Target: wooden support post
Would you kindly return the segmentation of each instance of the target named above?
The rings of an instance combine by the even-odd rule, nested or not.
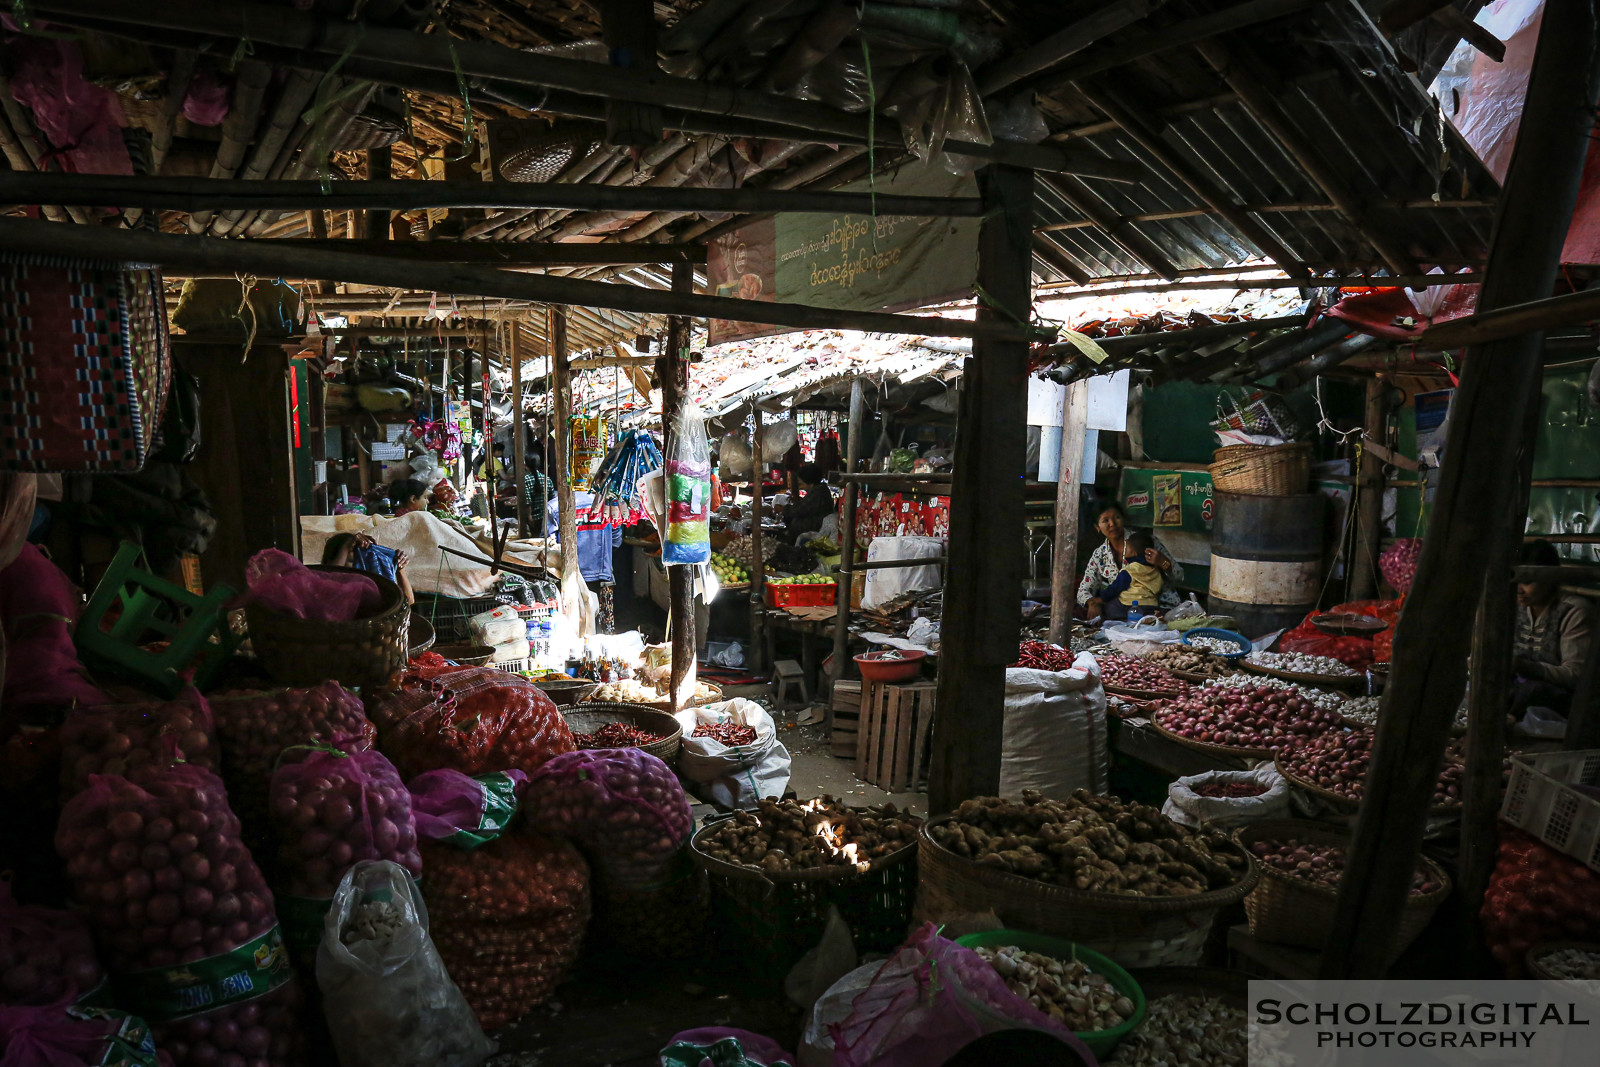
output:
[[[391,237],[391,211],[386,208],[371,208],[364,213],[364,238],[369,241],[388,241]],[[392,151],[388,145],[367,150],[367,177],[369,181],[392,181]]]
[[[1504,516],[1513,504],[1517,451],[1512,443],[1524,424],[1528,406],[1538,402],[1543,369],[1543,336],[1535,332],[1468,349],[1454,402],[1436,502],[1418,573],[1396,632],[1392,668],[1359,814],[1319,975],[1329,979],[1381,977],[1409,889],[1450,724],[1461,699],[1472,620],[1483,589],[1484,569],[1481,516]],[[1594,102],[1600,95],[1600,15],[1595,0],[1551,0],[1546,4],[1517,141],[1503,188],[1479,306],[1489,311],[1548,294],[1555,283],[1595,119]]]
[[[570,478],[572,443],[570,417],[572,402],[571,372],[568,349],[567,310],[563,305],[553,308],[553,320],[551,332],[552,396],[551,419],[554,425],[556,482],[558,503],[558,536],[561,549],[561,599],[567,611],[577,613],[573,620],[582,634],[587,635],[590,630],[582,603],[586,591],[578,561],[575,493]]]
[[[752,404],[753,422],[752,447],[753,492],[752,497],[751,540],[752,557],[749,596],[751,623],[750,651],[747,657],[750,673],[762,675],[766,668],[766,627],[764,598],[765,572],[762,525],[764,513],[763,484],[763,473],[765,462],[762,445],[763,416],[759,408]]]
[[[1029,345],[1024,342],[979,342],[965,363],[959,406],[943,636],[929,790],[930,812],[946,812],[966,798],[997,792],[1000,776],[1005,668],[1017,659],[1023,570],[1018,533],[1024,525],[1023,483],[1026,448],[1026,386]],[[978,173],[983,196],[996,209],[983,220],[979,241],[977,320],[1025,322],[1031,311],[1031,232],[1035,208],[1035,179],[1031,172],[993,165]]]
[[[670,566],[668,570],[672,655],[669,706],[674,713],[692,696],[696,683],[696,618],[692,580],[687,566]],[[690,342],[690,321],[682,315],[669,318],[667,350],[657,364],[662,396],[663,454],[670,459],[674,448],[675,424],[688,401],[688,368],[687,349]],[[694,272],[689,264],[679,263],[672,266],[672,287],[675,292],[691,292]],[[666,544],[666,532],[662,530],[662,542]]]
[[[1600,628],[1592,633],[1587,654],[1570,707],[1567,732],[1562,749],[1569,751],[1600,748]]]
[[[600,0],[602,40],[611,51],[613,65],[620,68],[653,72],[658,70],[656,25],[652,0]],[[662,135],[662,114],[660,108],[646,103],[612,100],[605,104],[606,143],[615,146],[650,146],[660,142]]]
[[[530,516],[529,500],[526,492],[524,451],[526,446],[526,436],[523,411],[522,379],[521,375],[523,359],[520,342],[520,325],[514,321],[510,329],[508,358],[511,365],[511,388],[512,400],[511,409],[513,430],[511,443],[514,484],[516,495],[516,509],[519,539],[527,537],[529,532]],[[545,502],[540,500],[540,508],[544,507]]]
[[[854,557],[856,546],[856,521],[860,484],[845,478],[842,485],[844,496],[840,528],[841,563],[839,572],[833,645],[833,668],[830,674],[830,683],[843,678],[848,650],[848,630],[855,568]],[[851,385],[845,474],[854,475],[861,458],[861,437],[864,432],[865,409],[864,386],[861,378],[857,377]]]
[[[1521,540],[1530,497],[1532,464],[1540,416],[1540,404],[1530,404],[1522,427],[1514,503],[1497,521],[1488,521],[1482,551],[1488,565],[1473,632],[1470,654],[1471,682],[1468,694],[1468,720],[1462,788],[1462,810],[1456,893],[1458,910],[1466,930],[1478,930],[1478,915],[1495,861],[1497,841],[1496,826],[1501,803],[1506,715],[1512,696],[1515,610],[1513,568]]]
[[[1083,457],[1086,445],[1088,382],[1079,380],[1069,385],[1064,398],[1051,577],[1051,607],[1049,637],[1051,642],[1067,648],[1070,641],[1076,590]]]
[[[1350,579],[1349,600],[1356,601],[1374,598],[1377,593],[1378,556],[1381,550],[1384,487],[1383,462],[1371,449],[1363,446],[1360,451],[1356,490],[1354,494],[1358,523],[1347,567]],[[1388,383],[1380,376],[1375,375],[1366,382],[1364,427],[1365,441],[1386,444],[1387,406]]]

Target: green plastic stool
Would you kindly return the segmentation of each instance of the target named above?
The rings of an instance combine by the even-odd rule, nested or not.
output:
[[[175,696],[188,682],[183,672],[194,668],[193,684],[203,690],[218,677],[240,642],[228,625],[224,604],[237,594],[227,585],[219,583],[201,598],[136,566],[143,554],[141,546],[124,541],[80,617],[74,636],[76,646],[84,659],[146,679],[167,696]],[[136,643],[152,632],[162,635],[170,642],[162,651],[149,651]],[[107,628],[101,628],[101,621],[119,604],[120,616]]]

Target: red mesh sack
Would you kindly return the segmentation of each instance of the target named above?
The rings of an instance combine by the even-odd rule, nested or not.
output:
[[[368,703],[368,714],[378,726],[380,747],[408,779],[430,770],[450,768],[471,776],[516,769],[530,774],[551,757],[574,750],[574,741],[564,718],[547,694],[522,677],[490,668],[425,668],[408,671],[398,692],[378,695]]]
[[[506,834],[471,852],[447,844],[425,843],[422,850],[427,877],[422,886],[429,910],[431,936],[451,977],[461,989],[485,1030],[498,1028],[522,1016],[545,1001],[566,976],[578,955],[591,908],[587,866],[578,850],[568,842],[519,833]]]
[[[79,915],[69,911],[19,905],[12,897],[9,883],[0,880],[0,1004],[42,1005],[75,1000],[95,990],[105,979],[87,926]]]
[[[1511,977],[1522,977],[1525,954],[1533,944],[1548,941],[1600,941],[1600,875],[1579,861],[1514,828],[1501,827],[1497,864],[1489,882],[1480,914],[1486,943]]]
[[[571,839],[578,844],[606,888],[641,889],[658,883],[693,829],[690,802],[675,774],[658,758],[634,748],[574,751],[552,758],[530,777],[523,801],[524,820],[531,829],[543,834]]]
[[[211,711],[203,695],[189,686],[176,700],[72,709],[62,725],[60,739],[62,752],[61,781],[64,800],[86,788],[92,775],[122,776],[140,785],[163,773],[177,761],[208,770],[217,770],[217,748]]]
[[[365,715],[360,699],[333,680],[311,688],[234,692],[212,696],[210,703],[221,748],[222,770],[231,805],[243,823],[246,841],[258,855],[272,846],[267,813],[268,793],[275,764],[285,749],[293,745],[330,744],[350,752],[371,750],[377,731]]]
[[[64,807],[56,837],[56,848],[111,972],[119,1003],[153,1023],[158,1041],[181,1067],[228,1062],[221,1057],[236,1052],[248,1063],[290,1065],[297,1053],[299,999],[275,916],[273,897],[239,834],[239,822],[228,807],[223,782],[209,770],[180,763],[148,774],[142,785],[117,776],[92,775],[87,787]]]
[[[280,845],[279,857],[282,891],[295,897],[331,900],[348,868],[362,860],[393,860],[419,879],[423,871],[411,806],[411,797],[394,766],[380,753],[312,750],[299,762],[284,762],[273,774],[270,798],[271,815]]]

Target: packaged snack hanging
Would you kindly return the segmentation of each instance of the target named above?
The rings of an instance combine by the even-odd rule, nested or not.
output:
[[[688,404],[680,414],[675,423],[665,466],[667,481],[668,528],[663,540],[662,563],[668,565],[708,563],[710,558],[709,516],[711,497],[709,444],[701,411],[696,405]]]

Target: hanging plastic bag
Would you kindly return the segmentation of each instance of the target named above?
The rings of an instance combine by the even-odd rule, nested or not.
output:
[[[724,483],[748,483],[754,481],[754,461],[750,435],[740,428],[727,434],[722,438],[719,448],[719,476]]]
[[[671,451],[666,460],[668,525],[662,548],[662,562],[667,565],[700,564],[710,561],[710,535],[709,522],[711,495],[709,444],[702,415],[698,407],[690,403],[679,415],[673,428]]]
[[[903,593],[938,589],[943,582],[938,564],[918,567],[878,567],[867,571],[861,606],[868,611],[874,609]],[[875,537],[868,548],[868,563],[917,559],[935,559],[944,554],[944,545],[940,539],[920,536]]]
[[[495,1051],[495,1043],[485,1036],[460,990],[449,976],[429,935],[427,909],[413,879],[403,868],[389,861],[359,862],[344,875],[326,917],[315,970],[327,1017],[338,1022],[330,1030],[341,1067],[474,1067]]]
[[[796,424],[791,418],[763,425],[761,432],[762,454],[769,461],[778,459],[784,455],[798,443],[798,436]]]

